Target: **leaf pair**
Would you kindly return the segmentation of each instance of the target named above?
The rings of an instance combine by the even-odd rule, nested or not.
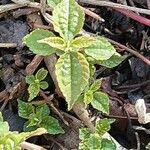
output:
[[[96,129],[95,133],[91,133],[89,129],[85,128],[81,128],[79,133],[79,137],[81,141],[79,145],[79,150],[104,150],[108,149],[112,150],[116,150],[116,147],[114,143],[113,142],[113,141],[103,138],[103,136],[106,132],[110,130],[110,124],[114,121],[112,120],[107,119],[103,119],[99,121],[97,121],[96,125]]]
[[[19,116],[23,118],[27,119],[29,120],[25,123],[24,128],[25,131],[32,131],[38,128],[45,128],[49,134],[55,134],[64,133],[64,131],[59,124],[57,120],[57,119],[54,118],[48,115],[50,114],[49,107],[45,104],[43,104],[38,106],[34,106],[30,103],[26,103],[22,101],[18,100],[18,105],[19,111],[18,109]]]
[[[37,96],[41,88],[42,89],[44,90],[48,88],[48,83],[45,81],[43,81],[47,75],[48,74],[47,70],[46,70],[43,68],[42,68],[39,70],[38,71],[34,77],[34,75],[30,75],[26,76],[26,83],[30,84],[29,85],[28,89],[29,95],[29,100],[27,101],[30,101]]]
[[[93,84],[84,92],[83,97],[83,101],[86,106],[87,106],[90,102],[93,107],[94,108],[104,113],[109,114],[109,99],[108,95],[102,92],[98,91],[100,87],[101,83],[101,80],[95,80]]]

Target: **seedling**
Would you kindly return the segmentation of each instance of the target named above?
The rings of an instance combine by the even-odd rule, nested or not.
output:
[[[13,132],[9,131],[9,126],[7,122],[3,120],[2,114],[0,111],[0,149],[3,150],[21,150],[21,143],[25,141],[26,139],[31,137],[34,136],[46,133],[46,130],[43,128],[39,128],[36,130],[32,132],[25,132],[19,133],[16,131]]]
[[[105,138],[103,138],[103,136],[106,132],[110,130],[110,124],[115,121],[113,120],[105,119],[101,119],[103,120],[97,121],[96,125],[96,129],[94,133],[90,133],[92,132],[87,128],[81,128],[79,134],[80,132],[79,137],[81,141],[79,145],[79,150],[106,150],[108,149],[112,150],[116,150],[116,147],[112,140],[109,140]]]
[[[43,81],[47,75],[48,71],[43,68],[42,68],[39,70],[38,71],[34,77],[34,75],[30,75],[26,76],[26,83],[30,84],[29,85],[28,90],[29,93],[29,97],[28,101],[30,101],[37,96],[40,91],[40,89],[43,89],[44,90],[48,88],[48,83],[45,81]]]
[[[53,33],[46,30],[40,29],[35,30],[28,35],[24,38],[24,42],[30,49],[30,50],[36,54],[46,56],[55,53],[60,56],[56,64],[56,75],[59,86],[68,104],[68,110],[70,110],[78,99],[81,94],[89,84],[90,74],[90,66],[98,63],[104,66],[109,67],[113,67],[119,64],[124,58],[120,57],[120,55],[116,52],[114,48],[105,38],[101,37],[96,37],[84,36],[78,34],[82,29],[84,22],[85,17],[84,12],[78,4],[73,0],[63,0],[54,7],[52,19],[53,21],[54,30],[59,33],[60,36],[55,36]]]
[[[37,106],[32,105],[34,104],[24,102],[19,100],[18,101],[18,109],[19,116],[28,120],[24,125],[24,131],[33,131],[37,129],[38,128],[45,128],[49,134],[55,134],[64,133],[64,131],[60,125],[59,124],[58,120],[51,116],[49,116],[50,112],[49,108],[46,104],[42,104]]]

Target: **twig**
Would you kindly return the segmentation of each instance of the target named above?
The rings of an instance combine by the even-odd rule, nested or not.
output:
[[[17,44],[15,43],[0,43],[0,48],[13,48],[17,47]]]
[[[6,99],[2,105],[0,109],[1,113],[3,111],[7,104],[9,100],[10,99]]]
[[[54,143],[58,145],[61,149],[62,150],[67,150],[63,145],[58,142],[52,137],[51,138],[49,135],[48,140],[50,140]],[[47,141],[47,138],[45,134],[44,136]]]
[[[124,119],[128,119],[128,117],[126,116],[114,115],[107,115],[107,117],[113,118]],[[138,118],[136,117],[130,117],[131,120],[138,120]]]
[[[95,13],[91,11],[90,10],[83,7],[80,7],[84,10],[85,14],[86,14],[102,22],[106,21],[105,20]]]
[[[100,6],[105,6],[113,8],[120,8],[133,11],[145,14],[150,15],[150,10],[139,8],[128,6],[115,3],[111,2],[104,1],[94,0],[78,0],[81,2],[87,4],[95,5]]]
[[[41,8],[41,12],[43,16],[48,23],[52,23],[52,16],[47,13],[46,12],[46,0],[40,0]]]
[[[13,2],[20,5],[25,6],[36,8],[41,9],[41,4],[36,2],[32,2],[28,0],[12,0]],[[52,8],[48,7],[45,9],[48,11],[52,11]]]
[[[62,120],[68,127],[69,125],[69,124],[65,119],[63,115],[58,111],[51,101],[51,100],[53,100],[46,96],[46,95],[41,89],[40,91],[40,95],[44,98],[46,103],[49,104],[49,105],[53,110]]]
[[[135,7],[135,5],[133,1],[134,0],[129,0],[130,5],[133,7]],[[139,15],[141,15],[137,12],[134,12]]]
[[[148,81],[145,81],[141,83],[130,85],[122,85],[124,86],[114,87],[114,88],[118,90],[119,89],[126,89],[130,88],[128,89],[134,88],[134,89],[138,87],[141,87],[147,84],[150,84],[150,80],[146,80]]]
[[[150,10],[150,1],[148,0],[147,1],[147,5],[149,10]]]
[[[150,65],[150,60],[149,60],[139,53],[138,52],[131,49],[113,40],[107,38],[110,43],[111,41],[111,43],[116,45],[129,52],[133,54],[137,57],[139,58],[147,64]]]
[[[5,5],[1,5],[0,8],[0,14],[11,10],[19,8],[24,7],[24,5],[12,4],[7,4]]]
[[[31,63],[27,65],[26,69],[25,70],[28,75],[34,74],[33,73],[37,68],[43,59],[43,57],[38,55],[36,55],[33,59]]]
[[[140,140],[139,136],[137,132],[135,132],[135,134],[137,142],[137,146],[136,150],[141,150],[140,145]]]
[[[148,19],[137,14],[133,12],[128,10],[122,9],[118,8],[120,9],[117,8],[113,9],[127,16],[128,17],[132,18],[132,19],[137,21],[145,25],[150,26],[150,19]]]

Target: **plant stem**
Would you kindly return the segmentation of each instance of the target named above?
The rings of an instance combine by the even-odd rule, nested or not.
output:
[[[115,8],[114,10],[115,10],[127,16],[128,17],[132,18],[132,19],[137,21],[145,25],[150,26],[150,20],[133,12],[131,11],[127,11],[129,10]]]

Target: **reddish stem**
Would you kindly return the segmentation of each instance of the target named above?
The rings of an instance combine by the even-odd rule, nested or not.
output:
[[[150,26],[150,19],[148,19],[137,14],[131,11],[119,8],[114,8],[115,10],[127,16],[128,17],[132,18],[132,19],[137,21],[147,26]]]

